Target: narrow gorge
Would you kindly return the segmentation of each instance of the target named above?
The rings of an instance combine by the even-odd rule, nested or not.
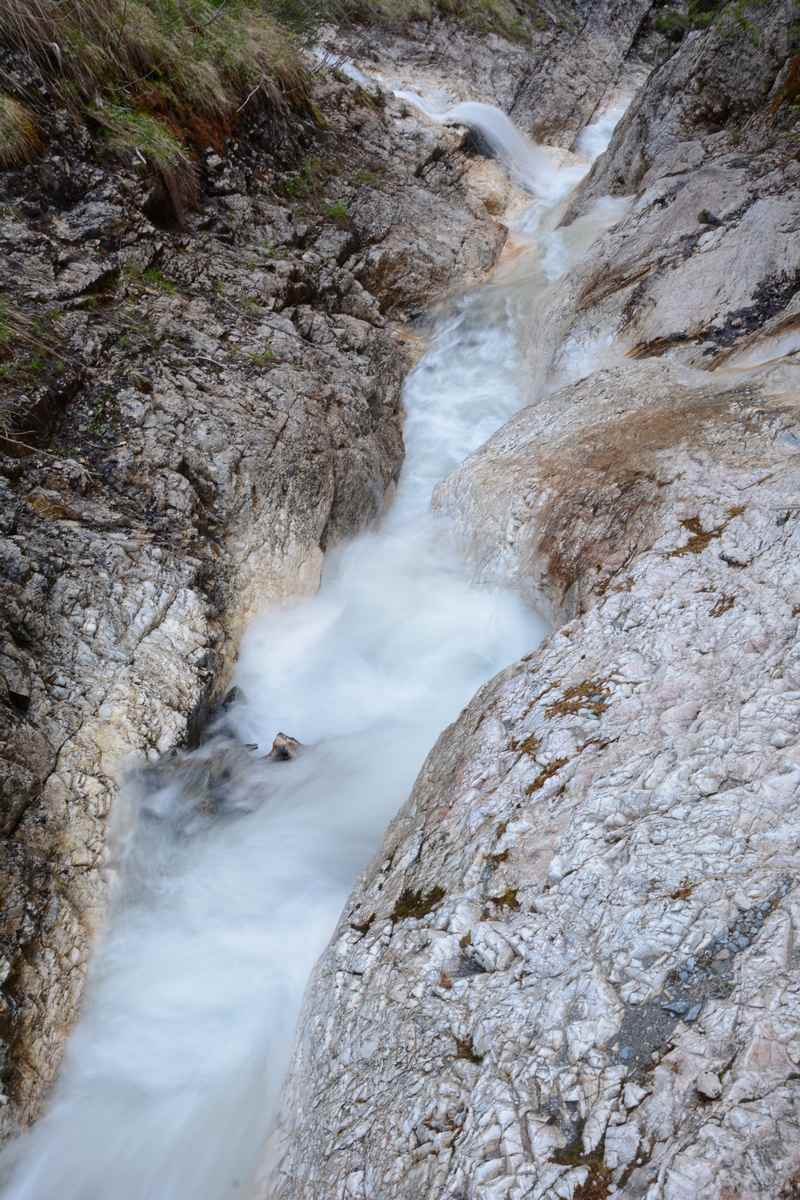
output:
[[[423,1200],[787,1199],[800,1194],[800,966],[795,933],[800,755],[800,567],[796,550],[800,267],[800,9],[789,0],[646,2],[279,4],[120,0],[113,19],[86,1],[10,0],[0,35],[0,554],[4,1088],[0,1188],[10,1200]]]

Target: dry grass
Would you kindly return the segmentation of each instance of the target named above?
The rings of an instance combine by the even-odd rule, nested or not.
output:
[[[293,35],[263,10],[258,0],[2,0],[0,6],[0,43],[19,53],[36,68],[51,95],[102,137],[112,152],[148,166],[162,181],[170,195],[187,197],[193,190],[192,150],[210,145],[220,148],[244,111],[266,113],[277,141],[289,135],[299,116],[311,115],[310,80]],[[6,166],[20,163],[21,104],[9,100],[17,139],[5,138],[0,118],[0,155],[7,139]],[[25,144],[33,150],[36,124],[29,118]]]
[[[41,142],[36,120],[32,113],[20,102],[9,96],[0,93],[0,168],[9,168],[23,165],[34,157],[40,148]]]
[[[253,90],[261,101],[282,108],[308,109],[308,79],[291,36],[253,0],[96,0],[4,0],[0,15],[0,39],[31,57],[51,86],[67,101],[93,105],[99,100],[188,120],[195,115],[223,117],[234,111]]]

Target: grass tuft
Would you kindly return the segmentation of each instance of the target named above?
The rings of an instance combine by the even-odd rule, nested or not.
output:
[[[19,167],[30,161],[40,149],[41,141],[36,120],[32,113],[22,104],[8,95],[0,94],[0,168]]]
[[[137,156],[172,190],[191,190],[192,148],[220,147],[233,130],[242,113],[265,112],[276,142],[284,136],[292,138],[298,117],[313,121],[310,78],[294,35],[264,10],[260,0],[60,0],[2,0],[0,7],[0,45],[23,54],[37,68],[48,94],[48,110],[54,99],[92,127],[105,129],[108,144],[115,152]],[[39,144],[36,121],[17,101],[0,96],[0,164],[17,161]]]

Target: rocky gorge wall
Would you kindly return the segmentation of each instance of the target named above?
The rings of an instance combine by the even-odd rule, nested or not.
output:
[[[0,789],[3,799],[0,868],[4,882],[2,943],[5,1128],[34,1117],[53,1077],[78,1006],[94,937],[103,921],[114,856],[106,837],[124,766],[133,757],[155,759],[187,740],[227,685],[240,634],[249,617],[266,603],[316,589],[325,549],[380,515],[403,460],[400,384],[412,353],[396,322],[418,312],[457,281],[481,279],[503,245],[505,233],[461,179],[471,168],[456,131],[432,131],[356,87],[320,74],[314,88],[328,130],[304,133],[305,144],[282,156],[257,121],[221,154],[209,148],[202,161],[203,198],[181,229],[161,230],[142,212],[146,192],[137,173],[105,160],[89,137],[62,114],[49,150],[27,166],[0,176],[0,242],[4,266],[2,314],[24,314],[23,340],[2,342],[3,428],[0,438],[2,647],[0,654]]]
[[[796,896],[800,743],[796,651],[800,588],[796,565],[797,334],[797,9],[781,2],[727,7],[707,31],[694,31],[648,79],[564,220],[567,226],[607,192],[629,196],[627,211],[533,315],[529,352],[534,401],[439,487],[436,498],[485,580],[510,580],[553,620],[554,632],[540,648],[487,684],[441,736],[372,865],[357,885],[309,988],[283,1117],[281,1174],[264,1194],[284,1198],[514,1197],[783,1198],[797,1195],[800,1034]]]

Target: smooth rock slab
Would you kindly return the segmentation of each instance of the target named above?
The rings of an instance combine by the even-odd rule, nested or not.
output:
[[[296,1200],[324,1198],[486,1200],[617,1194],[667,1200],[777,1195],[798,1170],[800,1003],[795,945],[800,906],[794,883],[800,858],[800,659],[797,648],[800,577],[796,499],[800,469],[784,434],[800,423],[800,394],[772,395],[764,383],[686,385],[686,375],[653,363],[603,374],[527,408],[444,484],[438,500],[474,541],[485,571],[510,576],[566,623],[539,649],[489,682],[440,738],[376,860],[356,888],[311,984],[284,1113],[282,1166],[270,1196]],[[397,900],[408,891],[430,899],[427,913],[405,917]],[[558,529],[570,527],[570,556],[562,562]],[[742,947],[733,931],[752,925]]]

